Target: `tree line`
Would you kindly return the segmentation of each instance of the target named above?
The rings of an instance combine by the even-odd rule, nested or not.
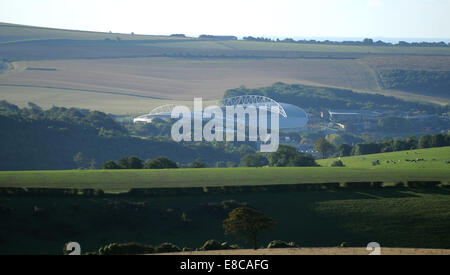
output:
[[[381,142],[378,143],[374,142],[369,142],[359,143],[353,146],[345,143],[337,145],[333,144],[325,138],[318,138],[315,143],[315,148],[320,154],[322,158],[325,158],[336,154],[341,157],[355,155],[362,155],[409,150],[430,148],[439,147],[450,146],[450,134],[439,133],[432,135],[428,134],[421,137],[420,139],[413,135],[404,139],[398,138],[394,139],[390,138],[386,138]]]
[[[442,41],[438,42],[414,42],[400,41],[396,43],[385,42],[380,40],[376,41],[370,38],[366,38],[361,41],[332,41],[328,40],[320,41],[312,39],[310,40],[303,39],[301,40],[295,40],[291,38],[278,39],[274,39],[263,37],[259,37],[247,36],[242,38],[245,41],[272,42],[296,43],[299,44],[311,44],[334,45],[340,45],[363,46],[386,46],[409,47],[450,47],[450,43],[446,43]]]
[[[180,167],[180,165],[168,158],[163,156],[154,159],[150,159],[144,162],[143,160],[138,157],[135,156],[123,157],[117,162],[110,160],[102,164],[102,169],[175,169]],[[190,162],[189,168],[205,168],[208,166],[204,162],[199,159],[197,159],[191,163]]]

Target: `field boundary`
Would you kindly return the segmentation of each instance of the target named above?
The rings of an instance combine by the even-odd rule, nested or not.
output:
[[[223,186],[194,187],[148,188],[130,188],[128,192],[116,193],[108,193],[101,189],[85,188],[53,188],[19,187],[0,187],[0,195],[13,196],[83,196],[87,197],[110,196],[130,196],[134,197],[139,196],[151,197],[166,196],[204,195],[211,194],[228,194],[251,193],[277,192],[298,191],[327,191],[352,190],[377,189],[383,188],[410,189],[420,189],[441,188],[450,189],[450,185],[442,184],[442,181],[415,181],[399,182],[393,185],[387,185],[383,182],[377,181],[372,182],[345,182],[341,183],[337,182],[317,183],[287,184],[261,185]]]

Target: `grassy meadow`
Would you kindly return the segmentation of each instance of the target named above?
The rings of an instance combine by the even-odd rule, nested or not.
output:
[[[309,167],[303,167],[273,168],[267,167],[265,168],[213,168],[191,169],[145,170],[72,170],[50,171],[6,171],[0,172],[0,187],[35,187],[58,188],[89,188],[102,189],[107,192],[125,192],[132,188],[159,188],[226,186],[259,185],[290,184],[365,181],[382,181],[388,183],[395,183],[401,181],[415,180],[432,181],[442,181],[446,183],[450,178],[450,169],[437,168],[421,169],[400,168],[396,169],[389,168],[385,169],[359,168]]]
[[[229,168],[191,168],[154,170],[150,169],[128,170],[71,170],[37,171],[0,171],[0,187],[36,187],[59,188],[87,188],[102,189],[107,192],[125,192],[132,188],[160,188],[226,186],[259,185],[290,184],[363,181],[381,181],[389,185],[397,182],[416,181],[440,181],[445,184],[450,181],[450,171],[448,162],[450,158],[450,147],[443,147],[358,156],[340,158],[347,167],[330,167],[332,162],[338,159],[326,159],[317,161],[323,167],[295,167]],[[409,162],[405,160],[423,159],[423,161]],[[380,165],[373,166],[372,162],[379,160]]]
[[[83,252],[94,251],[100,247],[113,242],[137,242],[156,245],[166,242],[171,242],[181,247],[198,248],[208,239],[237,243],[244,248],[249,248],[252,244],[224,235],[222,221],[230,210],[241,205],[249,205],[262,211],[277,221],[275,231],[262,235],[259,241],[259,246],[264,247],[272,240],[294,241],[300,247],[336,247],[344,241],[350,247],[364,247],[370,242],[377,241],[384,247],[436,248],[450,248],[448,229],[450,225],[450,190],[441,188],[433,189],[408,189],[384,188],[380,189],[325,191],[304,191],[198,195],[194,196],[150,197],[98,197],[0,196],[0,206],[3,213],[11,213],[3,218],[6,222],[0,229],[0,254],[20,253],[31,254],[61,254],[63,244],[70,240],[80,242]]]
[[[450,171],[450,147],[442,147],[440,148],[419,149],[415,150],[394,152],[368,155],[345,157],[340,158],[347,168],[361,168],[380,169],[382,170],[387,169],[391,169],[394,171],[401,168],[408,169],[413,169],[420,171],[425,168],[431,168],[442,169]],[[319,164],[325,167],[331,166],[331,164],[339,158],[329,158],[331,159],[318,160]],[[378,160],[380,164],[375,166],[371,163]],[[416,159],[424,159],[418,161]]]

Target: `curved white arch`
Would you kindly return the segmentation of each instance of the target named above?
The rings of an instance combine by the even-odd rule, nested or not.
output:
[[[229,106],[246,106],[265,107],[278,106],[279,112],[282,116],[286,118],[288,116],[287,115],[284,109],[281,105],[281,104],[274,100],[270,98],[264,96],[256,95],[242,95],[244,96],[239,96],[227,98],[221,99],[223,100],[218,101],[219,105],[224,106],[222,107]]]
[[[172,111],[176,106],[180,106],[181,105],[173,104],[169,104],[165,105],[159,106],[155,108],[147,114],[139,116],[133,119],[134,123],[138,122],[142,122],[151,123],[152,119],[155,117],[161,117],[159,116],[167,117],[164,119],[168,119]]]
[[[179,106],[181,105],[173,104],[168,104],[166,105],[159,106],[153,109],[148,115],[158,115],[164,113],[171,113],[174,107]]]

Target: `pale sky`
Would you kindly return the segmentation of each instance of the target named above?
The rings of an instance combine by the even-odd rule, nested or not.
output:
[[[450,0],[271,0],[128,0],[124,1],[108,0],[0,0],[0,22],[69,29],[144,34],[162,34],[183,33],[189,35],[209,34],[245,36],[314,37],[373,37],[424,38],[450,38]]]

